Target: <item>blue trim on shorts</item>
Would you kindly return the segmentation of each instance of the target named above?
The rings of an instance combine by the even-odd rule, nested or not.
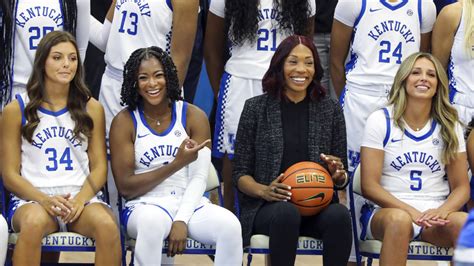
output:
[[[384,114],[385,114],[386,122],[386,128],[387,128],[385,136],[383,143],[383,147],[385,147],[387,144],[390,136],[391,130],[390,116],[387,108],[383,108]]]
[[[25,105],[23,100],[19,94],[15,95],[15,97],[17,100],[18,101],[21,112],[21,124],[23,127],[26,123],[26,118],[24,113]]]
[[[131,206],[125,207],[122,211],[120,215],[121,215],[121,220],[126,230],[128,226],[128,221],[135,208],[140,205],[150,205],[155,206],[161,209],[170,217],[171,221],[173,221],[173,218],[169,212],[163,207],[157,204],[143,203],[138,203]]]
[[[344,109],[345,97],[347,91],[346,87],[344,87],[342,92],[339,98],[339,102],[342,109]]]
[[[362,207],[360,211],[361,215],[359,221],[361,225],[360,241],[361,240],[367,240],[367,235],[368,227],[370,226],[369,222],[374,213],[375,207],[374,205],[367,202],[362,206]]]
[[[232,75],[226,72],[224,72],[221,80],[218,97],[217,101],[216,118],[214,135],[212,149],[212,156],[218,158],[222,158],[225,154],[219,150],[219,141],[223,141],[220,135],[223,130],[223,117],[225,111],[223,107],[223,103],[226,86]]]

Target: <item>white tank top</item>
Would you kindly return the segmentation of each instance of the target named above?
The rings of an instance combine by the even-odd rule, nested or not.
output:
[[[186,123],[186,117],[187,103],[182,101],[176,101],[172,107],[172,119],[168,128],[163,133],[159,134],[148,125],[141,107],[138,108],[132,112],[130,112],[136,131],[134,147],[135,151],[135,174],[145,173],[161,167],[173,161],[183,140],[188,137],[185,127]],[[186,188],[189,181],[188,174],[188,166],[185,166],[171,176],[167,178],[153,189],[140,197],[147,197],[159,195],[168,195],[171,190],[176,191],[176,194],[183,193]],[[139,198],[135,200],[141,201]]]
[[[84,184],[86,177],[90,175],[89,164],[89,158],[87,153],[88,145],[88,140],[86,136],[82,136],[82,140],[74,136],[73,132],[75,124],[67,108],[54,112],[41,107],[37,111],[40,122],[33,134],[32,142],[30,143],[22,136],[21,147],[21,175],[37,188],[76,186],[80,187]],[[24,110],[29,101],[27,94],[17,95],[22,114],[22,126],[27,123]]]
[[[172,22],[173,12],[171,4],[171,0],[118,0],[115,6],[113,21],[107,43],[106,49],[105,60],[108,69],[118,73],[118,77],[122,76],[123,68],[133,51],[137,49],[152,46],[157,46],[163,49],[169,54],[171,48]]]

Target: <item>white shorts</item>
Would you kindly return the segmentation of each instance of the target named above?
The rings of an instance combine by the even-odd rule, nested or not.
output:
[[[360,223],[361,228],[360,235],[360,239],[365,240],[375,239],[371,231],[371,227],[370,225],[373,217],[376,213],[382,209],[381,207],[372,203],[367,201],[360,210],[360,216],[361,214]],[[410,205],[421,212],[423,212],[429,209],[435,209],[442,205],[446,201],[444,200],[406,200],[400,199],[404,202]],[[413,224],[413,235],[412,240],[419,240],[421,236],[422,231],[422,227],[414,223]]]
[[[222,158],[227,153],[229,158],[233,159],[234,150],[234,146],[239,120],[246,100],[255,96],[263,94],[262,85],[262,81],[258,79],[249,79],[237,77],[225,72],[224,73],[221,81],[217,104],[216,120],[212,154],[215,157]]]
[[[387,101],[387,96],[381,93],[380,95],[369,95],[360,93],[355,90],[350,88],[350,86],[346,86],[340,100],[343,110],[345,119],[347,140],[348,164],[348,170],[351,174],[360,161],[360,147],[363,137],[364,130],[367,118],[373,112],[386,105]]]
[[[20,198],[12,194],[8,208],[8,217],[7,215],[8,224],[13,232],[14,231],[13,222],[13,218],[15,213],[17,209],[26,204],[31,204],[33,203],[38,204],[38,202],[32,201],[28,201]],[[57,195],[64,195],[70,193],[72,198],[73,197],[78,194],[81,188],[76,186],[69,186],[65,187],[59,187],[39,188],[39,190],[46,194],[50,196]],[[103,199],[105,197],[101,191],[89,201],[84,205],[88,205],[92,203],[101,203],[108,206],[110,208],[107,203],[105,203]],[[67,232],[67,226],[62,221],[59,217],[55,217],[59,226],[59,231],[63,232]]]

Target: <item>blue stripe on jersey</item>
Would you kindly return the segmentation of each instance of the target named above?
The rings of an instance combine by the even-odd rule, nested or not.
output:
[[[139,109],[140,119],[147,129],[148,128],[151,133],[157,136],[166,136],[173,128],[175,124],[176,120],[176,105],[174,102],[171,109],[172,111],[172,117],[171,122],[169,126],[165,131],[160,134],[154,130],[154,129],[149,126],[144,115],[143,111],[141,107],[139,107]]]
[[[188,105],[187,102],[183,102],[182,114],[181,121],[184,129],[186,130],[186,117],[187,109]]]
[[[353,28],[355,28],[358,24],[360,20],[365,12],[366,6],[366,0],[362,0],[361,10],[359,15],[355,21],[354,24]]]
[[[404,133],[408,136],[406,137],[408,137],[417,142],[421,141],[431,136],[435,129],[437,125],[437,122],[433,119],[432,123],[431,124],[431,129],[425,134],[419,137],[413,135],[409,132],[406,129]]]
[[[393,6],[385,0],[380,0],[380,1],[384,6],[393,11],[394,10],[398,9],[402,7],[408,3],[408,0],[404,0],[402,1],[398,4]]]
[[[133,111],[129,110],[128,110],[130,115],[132,119],[133,124],[136,132],[137,132],[137,121]]]
[[[173,7],[171,1],[172,0],[166,0],[166,3],[168,7],[169,7],[171,11],[173,11]]]
[[[13,91],[14,75],[14,68],[16,60],[15,59],[15,52],[16,50],[15,41],[17,29],[16,25],[14,23],[13,27],[13,31],[12,38],[11,43],[12,41],[12,51],[11,55],[12,57],[11,61],[10,80],[10,85],[9,83],[10,88],[8,88],[10,91],[10,93]],[[16,1],[14,9],[13,19],[16,19],[18,11],[19,1]],[[10,94],[9,98],[8,101],[10,101],[12,95]]]
[[[15,97],[17,100],[19,104],[21,112],[21,118],[22,116],[21,123],[23,127],[26,123],[26,118],[24,114],[24,110],[25,106],[23,100],[19,94],[18,93]]]
[[[385,147],[388,142],[390,136],[391,128],[390,116],[387,108],[383,108],[384,114],[385,114],[386,122],[386,128],[387,128],[385,137],[383,143],[383,147]]]
[[[68,110],[67,106],[62,109],[58,111],[54,111],[48,110],[43,107],[39,107],[38,110],[43,113],[52,116],[57,117],[67,112]]]
[[[420,30],[421,29],[422,19],[422,0],[418,0],[418,14],[420,26]]]

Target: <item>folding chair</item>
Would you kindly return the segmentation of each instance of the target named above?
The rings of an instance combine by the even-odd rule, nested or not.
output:
[[[244,252],[248,253],[247,260],[247,265],[250,266],[252,261],[253,254],[270,254],[269,247],[269,236],[261,234],[251,235],[250,246],[244,248]],[[323,255],[323,244],[322,240],[316,239],[311,237],[301,236],[298,238],[298,242],[296,254],[299,255]]]
[[[357,227],[356,212],[354,204],[354,192],[362,197],[360,165],[355,169],[349,188],[350,208],[352,219],[354,236],[357,261],[357,265],[361,265],[362,257],[368,257],[367,265],[370,266],[373,259],[379,259],[382,245],[382,242],[378,240],[360,240]],[[408,248],[408,260],[421,260],[444,261],[451,261],[454,249],[452,248],[447,248],[439,247],[423,241],[411,241]]]
[[[184,249],[183,254],[215,255],[215,246],[203,244],[197,241],[190,238],[187,238],[185,251]],[[120,215],[121,232],[122,242],[122,265],[126,266],[126,250],[131,251],[131,260],[129,265],[134,265],[134,249],[136,240],[129,237],[126,233],[126,229],[123,225],[122,216]],[[222,204],[222,197],[220,193],[220,180],[214,167],[211,163],[210,166],[209,173],[206,186],[206,192],[210,191],[217,188],[218,190],[220,204]],[[162,254],[167,254],[168,242],[166,239],[163,244]],[[123,200],[120,195],[118,200],[120,213],[121,213],[123,204]]]
[[[57,232],[45,236],[42,240],[42,252],[95,252],[95,240],[91,238],[86,237],[80,234],[72,232]],[[0,182],[0,190],[3,196],[2,201],[2,213],[4,217],[6,217],[10,194],[3,186],[3,179]],[[8,244],[8,249],[13,249],[18,239],[18,233],[11,232],[9,235]],[[94,263],[81,263],[83,262],[75,263],[69,262],[59,263],[57,264],[84,265],[94,265]],[[11,265],[12,263],[7,257],[6,265]],[[52,265],[49,262],[48,265]]]

